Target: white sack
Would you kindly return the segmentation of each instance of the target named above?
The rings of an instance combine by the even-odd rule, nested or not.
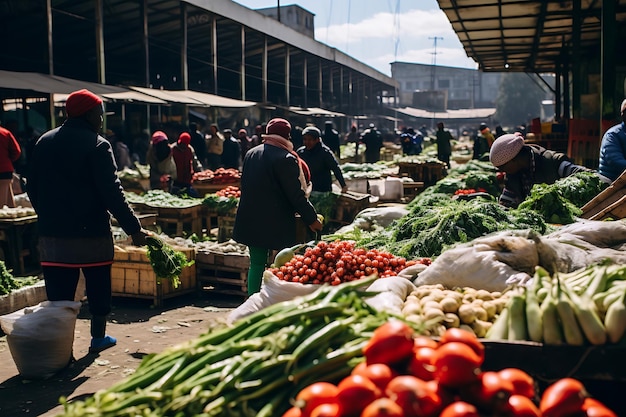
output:
[[[23,309],[0,317],[0,325],[7,336],[7,340],[12,357],[20,374],[25,378],[31,379],[48,377],[67,366],[71,360],[76,319],[81,306],[81,302],[71,301],[45,301],[36,306]]]
[[[378,279],[371,284],[366,291],[378,292],[378,294],[365,300],[368,304],[378,310],[398,315],[402,315],[402,308],[407,297],[416,287],[409,279],[397,276],[393,276]]]
[[[228,317],[228,322],[233,323],[239,319],[261,310],[264,308],[280,302],[291,300],[299,296],[309,295],[321,286],[314,284],[304,284],[282,280],[277,277],[269,270],[265,270],[264,272],[260,291],[251,295],[248,299],[230,313]]]

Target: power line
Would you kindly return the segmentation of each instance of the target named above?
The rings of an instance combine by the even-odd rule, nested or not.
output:
[[[438,39],[439,40],[443,40],[443,37],[433,36],[435,37],[429,37],[430,40],[431,38],[434,42],[434,52],[430,53],[434,56],[433,57],[431,69],[431,90],[435,90],[435,86],[436,66],[437,44]]]

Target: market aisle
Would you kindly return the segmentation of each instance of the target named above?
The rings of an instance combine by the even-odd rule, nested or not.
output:
[[[240,297],[217,296],[206,293],[199,296],[190,295],[169,299],[162,308],[151,308],[149,300],[114,298],[114,306],[106,332],[118,338],[118,344],[98,355],[87,355],[90,337],[88,313],[84,305],[76,324],[74,344],[74,356],[77,361],[50,379],[35,381],[25,381],[20,377],[8,347],[6,336],[0,338],[0,415],[4,417],[42,416],[49,417],[55,416],[62,412],[62,406],[58,405],[59,397],[79,398],[108,387],[121,380],[135,369],[146,354],[159,352],[169,347],[197,337],[213,325],[225,322],[228,313],[244,300]]]

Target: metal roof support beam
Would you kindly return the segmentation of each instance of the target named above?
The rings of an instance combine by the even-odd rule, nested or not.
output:
[[[48,70],[50,75],[54,74],[53,44],[53,20],[52,11],[51,0],[46,0],[46,11],[47,33],[47,41],[48,63]],[[56,122],[54,102],[54,94],[50,93],[48,96],[48,116],[51,128],[56,128]]]
[[[306,108],[308,107],[308,61],[306,56],[304,56],[303,59],[303,107]]]
[[[189,86],[188,83],[188,44],[187,17],[187,3],[181,1],[180,6],[180,20],[181,52],[181,73],[182,89],[187,90]]]
[[[563,69],[563,118],[566,120],[570,119],[571,115],[570,110],[570,76],[569,78],[570,70],[570,66],[569,55],[566,49],[565,41],[563,39],[563,46],[564,50],[563,57],[564,58],[562,67]]]
[[[102,84],[106,84],[105,55],[104,39],[103,6],[102,0],[94,0],[95,14],[95,26],[96,52],[96,56],[98,75],[98,82]]]
[[[261,75],[262,79],[262,102],[267,104],[268,100],[268,49],[267,36],[263,33],[263,40],[262,63]]]
[[[602,120],[615,120],[619,112],[619,104],[615,101],[616,87],[616,73],[615,69],[616,65],[615,50],[616,44],[615,35],[618,31],[616,20],[616,5],[614,0],[602,0],[601,39],[601,89],[600,112]]]
[[[545,21],[547,10],[547,2],[541,2],[539,14],[537,20],[537,27],[533,41],[532,52],[528,59],[526,63],[526,68],[531,68],[535,62],[540,45],[541,35],[543,33]]]
[[[322,62],[321,58],[318,58],[318,81],[317,85],[318,89],[318,107],[323,108],[323,77],[322,66]]]
[[[211,23],[211,39],[212,43],[211,48],[212,62],[213,72],[213,76],[214,94],[218,95],[218,52],[217,47],[218,49],[217,34],[217,20],[216,16],[212,16]]]
[[[562,67],[560,62],[555,62],[555,107],[554,105],[555,111],[555,120],[560,122],[562,114],[562,86],[561,82],[562,72]]]
[[[240,96],[242,100],[246,101],[246,40],[246,32],[245,28],[242,24],[240,34],[241,42],[240,46],[241,50],[240,78],[240,88],[241,94]]]
[[[572,117],[576,119],[581,119],[581,90],[582,72],[581,55],[580,51],[581,47],[581,29],[582,25],[581,6],[581,0],[573,0],[572,7],[572,37],[571,41],[572,51]]]
[[[285,43],[285,60],[284,64],[285,68],[284,67],[285,76],[284,74],[285,80],[285,98],[287,106],[291,106],[290,95],[290,46]]]

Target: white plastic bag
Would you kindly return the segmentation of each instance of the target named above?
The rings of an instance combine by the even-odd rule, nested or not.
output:
[[[19,372],[24,378],[31,379],[46,378],[67,366],[71,360],[76,319],[81,306],[81,302],[73,301],[44,301],[38,305],[0,316],[0,326],[7,335],[7,340],[11,354]]]

